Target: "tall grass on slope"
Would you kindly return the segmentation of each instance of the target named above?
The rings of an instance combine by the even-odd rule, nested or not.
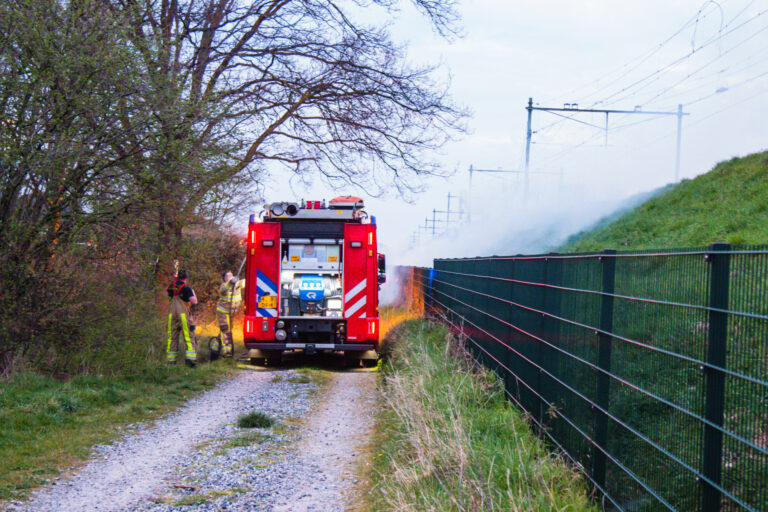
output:
[[[498,511],[567,510],[598,510],[589,502],[582,476],[556,456],[531,432],[522,414],[511,406],[504,397],[502,385],[495,374],[478,368],[464,355],[456,341],[443,326],[421,320],[405,322],[389,336],[393,346],[391,359],[382,366],[383,409],[377,421],[377,435],[368,506],[370,510]]]
[[[768,240],[768,151],[722,162],[709,172],[690,180],[685,179],[660,195],[651,199],[607,225],[601,225],[593,230],[575,235],[560,248],[560,252],[585,252],[613,248],[621,250],[703,246],[718,241],[725,241],[734,245],[746,245],[763,244]]]

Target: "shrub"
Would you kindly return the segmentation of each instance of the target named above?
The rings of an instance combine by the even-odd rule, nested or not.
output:
[[[243,428],[268,428],[274,425],[275,420],[263,413],[257,412],[252,412],[247,414],[238,416],[237,423],[238,427]]]

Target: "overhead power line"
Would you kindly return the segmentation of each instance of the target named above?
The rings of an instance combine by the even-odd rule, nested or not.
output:
[[[706,14],[702,19],[700,16],[701,8],[672,34],[649,50],[638,56],[630,60],[621,66],[601,76],[591,80],[586,84],[560,95],[560,97],[573,97],[576,92],[586,86],[595,84],[601,82],[617,72],[621,74],[602,86],[586,95],[578,98],[578,103],[583,103],[589,98],[607,89],[613,85],[619,82],[660,51],[671,42],[686,29],[698,22],[706,18]],[[749,7],[745,7],[737,16],[743,13]],[[751,5],[756,0],[752,0],[749,5]]]
[[[684,112],[682,104],[678,105],[677,111],[645,111],[637,109],[633,110],[611,109],[579,108],[578,105],[571,104],[567,104],[563,107],[546,107],[534,106],[532,97],[530,98],[526,109],[528,112],[527,119],[526,142],[525,179],[525,190],[528,191],[530,158],[530,149],[532,138],[532,115],[533,111],[541,111],[556,115],[562,115],[558,112],[585,113],[597,113],[605,115],[605,125],[604,129],[605,145],[607,145],[609,126],[609,114],[641,115],[660,116],[677,116],[677,143],[675,169],[675,181],[679,180],[680,153],[682,122],[682,117],[690,114]],[[575,121],[593,127],[600,129],[597,125],[573,119]]]
[[[611,94],[599,101],[593,104],[593,106],[603,104],[623,93],[670,69],[676,65],[684,61],[703,49],[707,47],[720,38],[715,39],[710,39],[683,56],[679,57],[666,65],[652,72],[624,87],[618,91]],[[742,28],[753,21],[763,16],[768,13],[768,9],[764,9],[747,20],[727,31],[722,33],[720,37],[728,35]]]

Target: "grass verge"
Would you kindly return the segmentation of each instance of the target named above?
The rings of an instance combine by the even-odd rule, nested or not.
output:
[[[120,436],[120,425],[154,419],[182,404],[194,395],[211,387],[221,379],[234,371],[230,361],[219,361],[189,369],[182,366],[151,365],[136,374],[101,376],[77,376],[64,381],[28,372],[16,374],[0,383],[0,497],[0,502],[22,498],[33,488],[56,476],[63,470],[87,459],[93,445],[110,442]]]
[[[493,373],[476,367],[464,356],[457,343],[443,326],[421,320],[407,321],[391,332],[392,356],[382,367],[383,407],[377,419],[376,435],[370,479],[372,484],[365,508],[370,511],[410,510],[465,511],[598,510],[588,499],[583,476],[549,451],[548,447],[532,433],[522,413],[512,407],[504,397],[502,384]]]

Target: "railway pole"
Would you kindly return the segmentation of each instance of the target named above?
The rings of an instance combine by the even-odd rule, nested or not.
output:
[[[524,189],[526,199],[528,195],[529,179],[530,146],[531,145],[532,131],[532,118],[533,104],[532,97],[529,97],[529,101],[526,109],[528,113],[527,116],[526,144],[525,157],[525,176],[524,183],[525,181]]]
[[[675,172],[675,181],[679,180],[680,153],[682,122],[682,117],[690,114],[683,111],[683,105],[679,104],[676,111],[644,111],[639,106],[632,110],[618,109],[579,108],[578,104],[565,103],[563,107],[557,107],[533,106],[532,98],[530,98],[527,106],[528,116],[526,138],[525,169],[526,197],[527,195],[531,139],[532,135],[531,120],[533,110],[542,111],[578,123],[605,130],[605,143],[606,147],[609,127],[608,122],[609,114],[643,115],[658,116],[677,116],[677,142]],[[581,113],[594,114],[605,114],[605,123],[604,127],[574,118]]]
[[[683,111],[683,105],[679,103],[677,113],[677,129],[676,152],[675,179],[676,184],[679,180],[680,164],[681,142],[682,118],[684,114]]]

